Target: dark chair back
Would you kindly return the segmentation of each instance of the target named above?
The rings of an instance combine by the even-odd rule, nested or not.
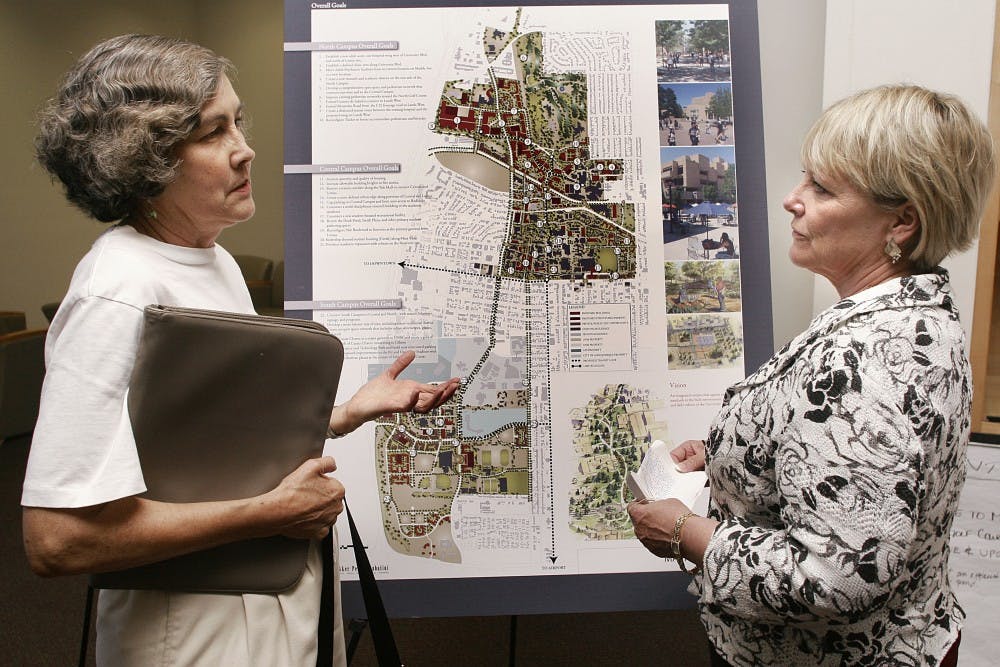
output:
[[[41,309],[48,322],[51,323],[61,303],[62,302],[56,301],[58,302],[52,302],[46,303],[41,306]]]
[[[45,373],[44,358],[44,346],[47,329],[31,329],[0,336],[0,439],[32,432],[37,419],[42,381]]]
[[[23,330],[26,328],[26,317],[24,312],[18,311],[0,311],[0,335]]]
[[[248,288],[254,308],[259,313],[271,306],[272,279],[274,268],[274,261],[268,258],[252,255],[234,255]]]

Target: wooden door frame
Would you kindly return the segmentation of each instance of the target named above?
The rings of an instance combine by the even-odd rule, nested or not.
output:
[[[973,377],[972,432],[1000,435],[1000,423],[988,421],[986,413],[987,379],[990,372],[1000,373],[1000,369],[989,369],[989,351],[991,340],[995,337],[1000,337],[1000,331],[993,331],[994,312],[1000,305],[995,303],[997,296],[997,267],[998,229],[1000,221],[1000,189],[995,182],[984,213],[980,229],[970,355]],[[998,2],[995,14],[994,38],[987,123],[995,142],[1000,150],[1000,38],[1000,2]]]

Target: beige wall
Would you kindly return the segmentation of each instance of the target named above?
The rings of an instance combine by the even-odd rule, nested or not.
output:
[[[983,119],[987,118],[992,65],[996,0],[963,0],[960,11],[942,11],[944,5],[938,0],[839,0],[827,4],[824,91],[824,106],[858,90],[884,83],[913,83],[959,96]],[[948,258],[941,264],[951,273],[951,284],[964,328],[971,333],[976,279],[978,248],[976,243],[967,251]],[[813,308],[817,313],[836,301],[836,293],[826,280],[816,279]]]
[[[784,196],[801,178],[800,144],[809,128],[822,111],[826,2],[822,0],[757,0],[758,11],[766,175],[774,344],[776,350],[806,328],[812,316],[813,274],[792,264],[787,256],[790,242],[790,215],[781,207]]]
[[[247,106],[253,122],[253,145],[258,154],[253,168],[257,213],[254,219],[225,232],[220,241],[232,252],[258,254],[281,259],[283,252],[282,205],[282,4],[279,0],[216,0],[210,3],[193,0],[173,0],[167,3],[103,0],[72,2],[49,0],[0,0],[0,94],[4,95],[0,126],[0,146],[4,147],[0,168],[0,310],[24,310],[31,326],[45,326],[40,304],[61,299],[77,261],[104,227],[66,204],[59,189],[33,160],[34,117],[37,110],[53,92],[61,75],[88,47],[105,38],[128,32],[168,34],[200,42],[233,60],[239,71],[236,87]]]

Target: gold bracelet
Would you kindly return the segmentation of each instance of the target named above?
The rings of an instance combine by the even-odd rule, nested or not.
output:
[[[701,568],[697,566],[690,570],[686,567],[684,559],[681,553],[681,533],[684,525],[689,518],[696,515],[691,511],[686,511],[676,519],[672,536],[669,544],[673,555],[681,571],[693,575],[701,573]]]

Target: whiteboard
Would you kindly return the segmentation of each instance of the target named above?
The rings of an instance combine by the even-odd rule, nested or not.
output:
[[[967,614],[960,647],[960,664],[964,667],[997,665],[996,652],[992,640],[1000,624],[1000,609],[995,601],[1000,597],[1000,504],[997,500],[1000,495],[1000,446],[973,442],[968,449],[967,478],[960,502],[960,506],[952,529],[950,567],[952,585],[960,604]]]

